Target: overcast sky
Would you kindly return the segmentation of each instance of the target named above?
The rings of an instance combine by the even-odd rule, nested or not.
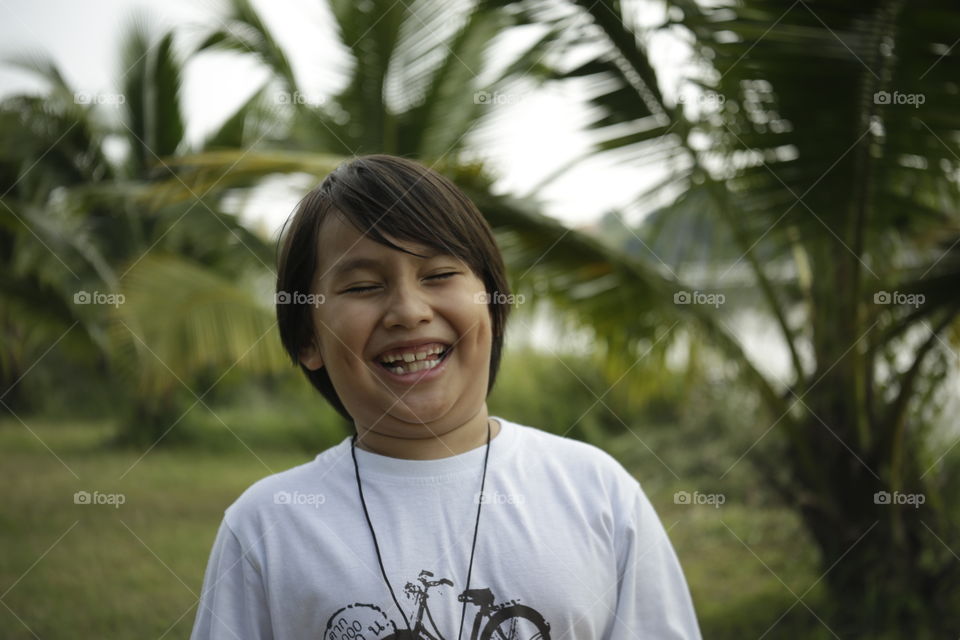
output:
[[[154,26],[180,26],[185,34],[196,33],[195,26],[214,24],[222,11],[216,1],[89,0],[81,3],[68,0],[0,0],[0,57],[31,51],[48,51],[76,91],[115,92],[122,71],[117,56],[120,34],[137,11],[146,12]],[[579,131],[586,118],[573,86],[513,96],[495,138],[483,141],[481,153],[499,177],[498,190],[522,195],[561,166],[588,149],[588,138]],[[322,94],[336,88],[338,59],[331,55],[331,29],[325,3],[320,0],[253,0],[256,7],[282,43],[303,86]],[[210,53],[188,66],[183,91],[189,140],[197,140],[230,113],[267,74],[264,69],[231,53]],[[617,208],[629,202],[639,187],[656,178],[608,160],[583,165],[540,193],[546,204],[546,212],[572,225],[587,224],[611,208]],[[278,228],[296,202],[295,192],[284,198],[273,195],[254,201],[251,217],[268,233]],[[22,72],[0,67],[0,95],[27,90],[36,91],[43,87]]]

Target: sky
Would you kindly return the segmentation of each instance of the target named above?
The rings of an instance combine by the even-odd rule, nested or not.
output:
[[[48,52],[76,91],[105,94],[116,90],[121,72],[118,56],[120,34],[138,11],[148,16],[151,26],[178,26],[186,37],[198,33],[201,26],[215,24],[224,9],[215,1],[92,0],[81,2],[62,0],[0,0],[0,58],[36,52]],[[589,137],[582,131],[587,115],[575,85],[508,95],[495,135],[483,138],[479,152],[498,177],[495,190],[525,196],[547,176],[589,150]],[[302,84],[321,95],[337,87],[337,66],[344,62],[331,53],[331,19],[322,0],[254,0],[254,4],[284,47]],[[574,227],[589,224],[605,212],[628,204],[641,186],[656,180],[656,176],[611,160],[587,161],[540,192],[545,212]],[[213,53],[203,55],[187,68],[183,90],[188,139],[197,140],[230,113],[266,76],[266,70],[231,53]],[[295,205],[301,184],[294,189],[266,189],[248,205],[246,220],[270,234],[276,231]],[[26,73],[0,66],[0,96],[21,91],[39,91],[43,87]]]

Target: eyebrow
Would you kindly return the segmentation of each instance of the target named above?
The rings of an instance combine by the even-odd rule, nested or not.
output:
[[[375,259],[358,257],[347,260],[338,264],[331,272],[331,277],[335,278],[351,271],[362,269],[375,269],[381,266],[381,262]]]
[[[336,278],[355,270],[366,269],[376,270],[382,266],[382,262],[378,259],[363,257],[355,257],[339,263],[330,273],[330,278]],[[430,249],[423,255],[423,259],[425,260],[444,255],[443,253],[434,249]]]

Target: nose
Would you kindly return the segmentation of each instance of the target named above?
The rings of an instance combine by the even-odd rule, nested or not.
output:
[[[415,328],[419,323],[428,322],[432,319],[432,308],[425,293],[417,282],[408,283],[404,282],[395,285],[387,301],[387,307],[383,320],[384,326],[389,329],[394,327]]]

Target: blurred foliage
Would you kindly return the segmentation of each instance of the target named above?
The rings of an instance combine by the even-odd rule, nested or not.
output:
[[[960,541],[957,515],[946,493],[956,473],[931,446],[931,435],[944,430],[950,374],[956,375],[960,271],[957,160],[960,156],[960,112],[953,108],[959,87],[949,67],[960,18],[946,1],[913,6],[903,2],[706,3],[667,1],[661,24],[644,23],[635,3],[548,1],[520,2],[530,24],[547,25],[562,36],[555,42],[550,78],[576,84],[591,100],[597,153],[661,173],[653,188],[638,193],[638,202],[660,208],[616,247],[689,284],[675,289],[725,295],[728,303],[690,319],[710,344],[747,375],[740,377],[764,404],[777,433],[778,455],[748,457],[784,502],[796,510],[820,551],[825,583],[842,612],[830,623],[865,633],[894,629],[920,636],[956,633],[960,625],[954,604],[960,599],[960,568],[952,551]],[[740,340],[729,329],[759,315],[776,328],[791,365],[785,378],[761,371],[729,344]],[[652,34],[668,29],[689,43],[694,55],[671,99],[647,53]],[[576,298],[576,312],[589,325],[634,327],[637,305],[608,305],[607,293],[630,285],[612,277],[604,294]],[[876,493],[925,495],[923,508],[877,503]],[[600,227],[609,239],[610,218]]]
[[[248,0],[231,0],[220,23],[206,28],[196,47],[181,52],[176,32],[155,30],[142,15],[125,31],[117,105],[79,97],[48,57],[22,55],[10,61],[47,82],[46,95],[6,97],[0,104],[0,332],[0,401],[11,415],[109,407],[121,442],[224,448],[241,445],[286,415],[275,441],[312,450],[336,441],[346,431],[317,400],[300,416],[255,401],[288,394],[271,311],[272,247],[242,224],[229,204],[278,174],[301,174],[319,180],[346,156],[380,151],[416,158],[454,178],[494,226],[517,291],[591,340],[591,354],[517,352],[490,403],[506,417],[594,442],[650,474],[654,488],[699,484],[720,487],[748,506],[778,498],[815,549],[831,626],[844,633],[904,632],[919,637],[958,633],[960,519],[950,498],[959,480],[947,423],[960,331],[959,111],[954,42],[960,17],[946,0],[907,6],[904,0],[704,3],[682,0],[642,4],[663,13],[655,24],[637,2],[545,0],[514,2],[330,1],[338,49],[348,58],[337,93],[313,102],[309,79],[297,77],[281,44]],[[575,84],[588,99],[593,153],[661,176],[632,206],[651,215],[629,226],[622,211],[611,212],[592,236],[543,216],[539,200],[498,193],[470,141],[497,123],[497,111],[479,95],[547,83]],[[227,50],[262,63],[271,77],[199,145],[188,144],[180,87],[186,63],[213,50]],[[770,373],[745,346],[742,327],[758,321],[773,328],[789,361],[786,375]],[[667,32],[689,44],[693,58],[670,89],[649,57],[652,40]],[[505,34],[532,27],[538,35],[497,69],[488,55]],[[923,494],[922,509],[875,503],[877,491]],[[679,292],[722,294],[723,305],[684,304]],[[117,304],[85,304],[99,294]]]

